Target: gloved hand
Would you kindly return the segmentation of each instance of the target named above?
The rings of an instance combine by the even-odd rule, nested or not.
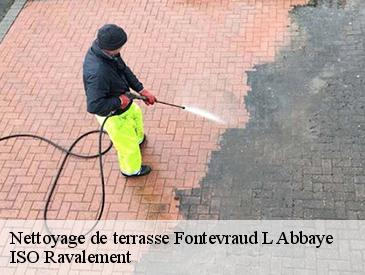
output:
[[[144,101],[146,105],[153,105],[156,101],[157,100],[155,96],[151,94],[148,90],[144,89],[143,89],[141,93],[140,91],[140,95],[144,96],[146,99]]]
[[[127,108],[131,101],[131,100],[127,95],[123,94],[119,97],[121,101],[121,108],[122,110],[126,108]]]

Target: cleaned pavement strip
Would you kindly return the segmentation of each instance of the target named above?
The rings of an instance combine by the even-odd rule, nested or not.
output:
[[[15,0],[13,4],[11,5],[10,9],[7,10],[7,6],[5,2],[8,2],[6,1],[5,1],[2,7],[3,9],[7,11],[5,15],[1,20],[0,18],[0,43],[4,38],[6,34],[16,19],[19,13],[25,4],[27,0]]]

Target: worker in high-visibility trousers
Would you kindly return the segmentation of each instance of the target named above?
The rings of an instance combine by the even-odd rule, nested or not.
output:
[[[106,24],[98,30],[97,37],[86,54],[83,66],[83,79],[87,100],[87,111],[95,115],[100,125],[108,115],[113,112],[117,113],[116,115],[109,117],[105,124],[104,128],[112,141],[118,155],[119,164],[121,172],[124,176],[129,177],[142,176],[147,174],[152,170],[148,165],[142,165],[142,159],[139,145],[145,140],[142,113],[140,107],[127,95],[131,88],[145,98],[144,102],[148,105],[153,105],[156,100],[155,96],[145,89],[142,84],[123,60],[120,55],[120,50],[127,40],[127,35],[121,27],[113,24]]]

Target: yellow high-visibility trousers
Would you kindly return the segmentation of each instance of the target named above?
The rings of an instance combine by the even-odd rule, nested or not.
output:
[[[122,114],[109,117],[104,126],[104,129],[108,134],[117,152],[120,169],[123,174],[130,175],[135,175],[140,171],[142,163],[142,159],[139,145],[143,141],[144,135],[142,111],[138,105],[133,102],[128,110]],[[105,117],[95,115],[100,125],[105,121]]]

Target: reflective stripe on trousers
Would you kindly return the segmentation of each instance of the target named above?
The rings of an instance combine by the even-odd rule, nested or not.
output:
[[[120,169],[125,175],[133,175],[138,173],[141,169],[142,159],[139,145],[142,141],[144,136],[143,121],[142,111],[136,103],[132,103],[129,109],[124,113],[110,117],[104,125],[104,129],[108,134],[117,152]],[[96,118],[101,125],[106,118],[104,117],[96,115]]]

